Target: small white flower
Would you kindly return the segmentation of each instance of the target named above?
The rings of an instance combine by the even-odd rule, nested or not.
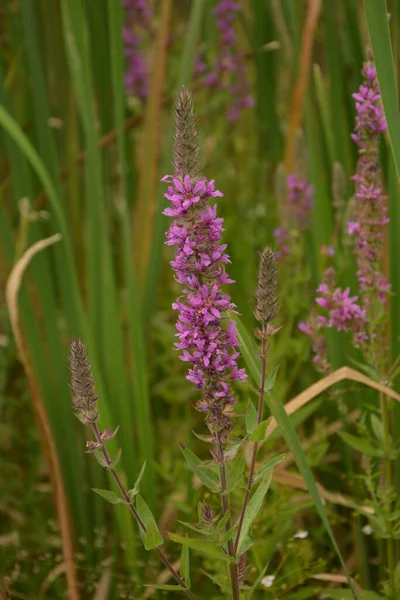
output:
[[[275,575],[267,575],[269,576],[265,576],[261,581],[261,584],[266,588],[268,588],[272,586],[275,579]]]
[[[362,528],[362,532],[366,535],[371,535],[373,530],[372,531],[372,527],[368,524]]]
[[[304,539],[308,537],[308,531],[302,530],[298,531],[293,535],[293,538],[298,539]]]

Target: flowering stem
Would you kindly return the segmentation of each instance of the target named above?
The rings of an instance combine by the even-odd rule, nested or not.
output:
[[[391,448],[390,423],[390,410],[388,406],[387,398],[380,392],[380,407],[384,432],[385,457],[384,462],[384,483],[387,495],[392,494],[392,467],[391,460],[389,455]],[[394,598],[395,590],[395,542],[392,533],[392,525],[389,521],[389,536],[386,541],[387,561],[387,566],[389,573],[391,590]],[[389,502],[388,510],[389,512],[391,502]]]
[[[108,469],[115,481],[122,495],[138,525],[141,530],[146,534],[146,527],[144,523],[132,502],[126,489],[114,467],[111,467],[112,461],[110,456],[103,442],[102,443],[100,432],[96,423],[91,423],[91,427],[97,443],[100,444],[100,449],[107,465]],[[157,547],[154,549],[161,561],[165,566],[179,585],[181,586],[185,594],[192,600],[196,600],[195,596],[187,586],[183,579],[179,575],[171,564],[161,549]]]
[[[228,513],[228,519],[226,525],[226,531],[231,530],[231,519],[230,514],[229,499],[226,492],[227,488],[227,479],[225,457],[220,435],[217,431],[216,438],[217,452],[220,464],[221,503],[223,516]],[[240,600],[240,593],[238,575],[237,564],[233,561],[230,565],[230,575],[232,590],[232,600]],[[235,553],[232,539],[230,539],[227,544],[229,557],[235,558]]]
[[[253,448],[245,496],[240,514],[238,527],[235,540],[234,550],[236,555],[239,546],[240,536],[246,511],[248,504],[253,483],[256,460],[259,445],[257,440],[253,443]],[[262,419],[264,397],[265,393],[266,364],[267,346],[267,325],[263,325],[263,332],[261,354],[261,370],[260,385],[258,397],[258,401],[257,424],[261,423]]]

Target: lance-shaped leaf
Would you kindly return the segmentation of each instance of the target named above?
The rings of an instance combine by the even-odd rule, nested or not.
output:
[[[257,426],[257,411],[251,399],[249,398],[247,407],[246,416],[246,429],[247,433],[251,435],[254,431]]]
[[[254,482],[256,482],[268,472],[285,459],[287,455],[285,453],[271,459],[258,471],[254,477]]]
[[[214,468],[209,466],[205,466],[203,462],[190,450],[180,443],[180,448],[183,455],[189,467],[198,477],[202,482],[207,487],[213,492],[218,491],[220,483],[219,480],[219,476],[217,472]]]
[[[227,555],[215,544],[206,541],[184,537],[175,534],[169,533],[169,536],[171,540],[179,544],[187,546],[192,549],[197,551],[202,554],[213,557],[214,558],[218,558],[228,562],[232,559]]]
[[[357,451],[367,456],[374,457],[383,457],[384,451],[378,448],[371,445],[368,440],[363,439],[352,435],[346,432],[339,432],[339,436],[343,439],[344,442]]]
[[[272,477],[272,471],[269,471],[261,481],[259,485],[253,494],[248,504],[244,518],[239,540],[238,550],[237,554],[239,555],[243,553],[244,543],[250,531],[250,527],[256,518],[270,485]]]
[[[190,588],[191,584],[190,577],[190,550],[188,545],[182,545],[181,557],[180,564],[180,573],[187,586]]]
[[[146,533],[139,527],[141,538],[146,550],[151,550],[163,544],[163,539],[159,531],[158,527],[151,511],[146,503],[140,494],[138,494],[136,500],[136,508],[146,528]]]
[[[92,488],[92,492],[93,491],[102,497],[107,501],[113,504],[123,503],[125,502],[122,498],[117,496],[113,491],[100,489],[96,488]]]
[[[132,502],[135,496],[139,494],[140,490],[140,483],[146,468],[146,461],[145,461],[142,467],[138,477],[132,489],[128,490],[128,493]]]

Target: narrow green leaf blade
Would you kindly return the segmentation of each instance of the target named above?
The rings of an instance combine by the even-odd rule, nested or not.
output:
[[[97,488],[92,488],[92,492],[93,491],[102,497],[107,501],[113,504],[124,503],[124,500],[116,495],[115,493],[109,490],[105,490]]]
[[[339,432],[339,435],[343,440],[346,443],[352,448],[361,453],[367,456],[374,457],[382,457],[384,453],[382,450],[377,447],[374,447],[365,440],[352,435],[346,432]]]
[[[243,552],[243,546],[251,526],[258,514],[265,496],[269,488],[272,478],[272,471],[269,471],[263,479],[254,493],[248,504],[243,523],[238,546],[238,556]]]
[[[188,545],[182,545],[181,557],[180,564],[180,573],[187,586],[190,588],[191,584],[190,577],[190,550]]]
[[[267,570],[269,563],[267,563],[267,564],[262,570],[251,588],[246,594],[246,600],[251,600],[252,597],[257,589]]]
[[[132,489],[128,490],[128,493],[132,501],[135,496],[139,494],[140,490],[140,483],[144,474],[146,466],[146,461],[145,461],[142,467],[138,477]]]
[[[230,562],[230,557],[225,554],[218,546],[212,543],[205,541],[181,536],[176,534],[168,533],[171,540],[179,544],[184,545],[203,554],[226,561]]]
[[[205,485],[212,491],[217,491],[219,488],[219,477],[217,472],[210,467],[204,466],[201,460],[188,448],[180,444],[180,448],[183,455],[190,469],[197,475],[204,485]]]
[[[396,80],[387,13],[388,14],[387,4],[385,0],[364,0],[364,4],[367,22],[374,58],[384,111],[386,117],[391,148],[396,167],[398,179],[400,177],[400,119],[398,103]]]
[[[138,494],[136,501],[136,508],[140,516],[146,527],[146,533],[140,527],[139,529],[141,537],[146,550],[151,550],[163,544],[163,540],[153,515],[150,509],[140,494]]]
[[[251,399],[249,397],[248,404],[246,414],[246,429],[247,433],[252,434],[257,426],[257,411]]]
[[[282,454],[275,457],[268,461],[267,462],[256,474],[254,478],[254,482],[256,482],[262,477],[269,471],[272,469],[286,458],[287,454]]]

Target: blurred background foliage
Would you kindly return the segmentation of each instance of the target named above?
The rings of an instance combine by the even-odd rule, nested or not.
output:
[[[255,0],[243,2],[234,26],[249,78],[255,107],[245,109],[234,123],[226,117],[233,98],[228,90],[211,88],[196,65],[199,51],[210,68],[221,50],[213,0],[151,1],[153,15],[141,47],[149,67],[149,92],[145,101],[128,95],[124,87],[124,5],[118,0],[9,0],[0,6],[1,59],[0,64],[0,282],[3,290],[11,271],[26,250],[38,241],[60,232],[62,240],[38,253],[29,264],[20,287],[16,320],[9,321],[5,298],[0,296],[0,426],[1,534],[0,569],[14,598],[61,598],[67,595],[65,534],[69,532],[82,598],[95,597],[96,585],[109,590],[102,598],[147,598],[143,582],[157,579],[161,570],[153,556],[143,554],[127,510],[106,505],[90,488],[107,487],[97,463],[84,453],[86,437],[72,412],[66,355],[71,337],[83,337],[93,362],[103,428],[120,427],[113,449],[122,446],[121,474],[133,483],[145,459],[144,494],[159,520],[162,533],[180,528],[178,521],[190,521],[204,492],[183,466],[177,440],[190,444],[200,454],[206,452],[204,444],[192,437],[192,430],[202,433],[202,419],[190,406],[197,393],[185,379],[186,370],[173,350],[175,317],[170,307],[179,290],[169,270],[170,251],[164,247],[165,218],[162,176],[171,171],[173,97],[183,83],[194,91],[205,173],[225,195],[219,204],[231,259],[232,293],[248,331],[252,329],[258,251],[266,244],[274,244],[273,232],[280,222],[279,164],[291,173],[300,163],[315,192],[310,228],[300,236],[295,254],[280,267],[281,329],[271,354],[271,364],[281,363],[276,387],[285,403],[316,380],[309,340],[296,327],[311,309],[316,288],[330,258],[321,250],[338,237],[335,198],[344,214],[352,193],[351,174],[355,172],[356,149],[350,138],[355,115],[351,94],[358,89],[368,36],[363,5],[359,0]],[[327,511],[346,561],[362,587],[372,589],[379,572],[379,543],[361,531],[366,522],[352,511],[366,497],[365,484],[357,475],[361,459],[334,435],[339,428],[350,428],[367,405],[372,412],[377,402],[375,393],[347,382],[334,392],[327,392],[292,416],[317,479],[327,492]],[[260,519],[253,553],[254,581],[267,562],[276,577],[272,586],[260,588],[259,597],[298,600],[316,597],[319,584],[311,576],[340,569],[305,486],[289,458],[282,475],[278,469]],[[384,265],[392,286],[388,335],[393,363],[399,353],[400,287],[398,183],[391,154],[386,145],[381,151],[391,215]],[[332,334],[328,341],[335,369],[360,358],[342,335]],[[213,561],[196,559],[194,580],[205,590],[198,598],[219,598],[214,582],[206,583],[203,569],[213,574]],[[345,243],[338,258],[345,284],[354,283],[354,259]],[[287,448],[277,434],[263,446],[260,461]],[[398,52],[398,1],[389,5],[394,53]],[[237,412],[243,414],[251,389],[241,387]],[[297,530],[309,531],[307,539],[293,538]],[[400,427],[400,411],[394,413],[397,433]],[[167,551],[177,558],[179,553],[167,543]],[[60,515],[68,519],[60,531]]]

